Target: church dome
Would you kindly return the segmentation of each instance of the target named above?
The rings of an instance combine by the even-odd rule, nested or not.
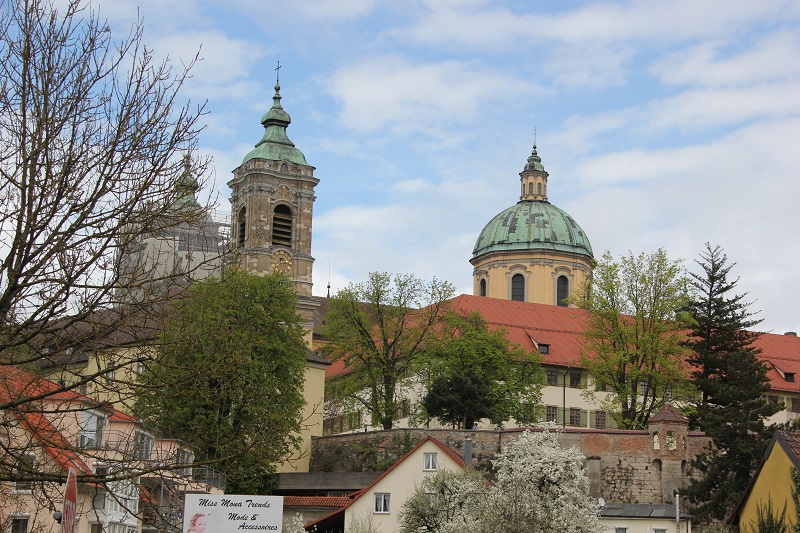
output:
[[[548,250],[578,254],[593,259],[593,254],[589,240],[583,230],[568,213],[546,201],[537,201],[523,200],[499,213],[487,224],[477,238],[473,251],[473,258],[492,252]]]

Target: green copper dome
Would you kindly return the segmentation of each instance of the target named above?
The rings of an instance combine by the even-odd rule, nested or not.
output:
[[[276,84],[272,107],[262,118],[261,122],[265,129],[262,139],[256,144],[254,149],[244,157],[242,164],[252,159],[259,158],[273,160],[283,160],[302,165],[308,165],[302,152],[296,148],[293,142],[287,137],[286,130],[291,121],[290,116],[281,106],[280,86]]]
[[[492,252],[546,250],[573,253],[583,255],[591,259],[593,255],[588,238],[582,229],[569,214],[548,202],[538,201],[520,201],[515,205],[506,209],[492,219],[484,228],[478,237],[473,250],[473,258]]]

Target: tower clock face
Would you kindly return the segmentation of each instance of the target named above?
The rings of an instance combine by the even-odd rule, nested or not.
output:
[[[273,272],[280,272],[286,274],[291,273],[293,264],[291,255],[285,251],[279,250],[272,255],[271,266]]]

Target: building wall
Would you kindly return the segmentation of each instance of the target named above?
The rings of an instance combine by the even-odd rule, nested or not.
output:
[[[556,305],[556,279],[563,274],[569,281],[569,294],[582,290],[591,274],[592,266],[589,259],[580,255],[543,250],[486,254],[474,263],[474,295],[480,295],[480,279],[487,281],[487,296],[507,300],[511,300],[511,277],[518,273],[526,277],[525,292],[525,301],[550,305]]]
[[[281,473],[292,472],[308,472],[310,466],[312,438],[322,436],[325,373],[326,365],[306,362],[303,393],[305,402],[302,415],[301,447],[290,459],[277,467],[277,472]]]
[[[564,447],[576,447],[587,457],[587,473],[590,479],[592,495],[611,501],[638,503],[672,503],[674,491],[688,483],[690,474],[688,463],[709,444],[709,440],[703,433],[687,432],[685,425],[655,424],[645,431],[574,429],[568,428],[561,433],[560,439]],[[523,430],[482,430],[472,431],[437,429],[397,429],[365,432],[315,438],[312,446],[311,471],[361,471],[385,469],[426,436],[432,436],[463,456],[465,437],[471,436],[473,444],[473,464],[486,466],[511,441],[517,438]],[[676,431],[675,448],[667,447],[667,433]],[[659,448],[654,447],[654,437],[657,433]]]
[[[658,532],[662,530],[666,533],[676,533],[676,527],[673,519],[662,519],[654,518],[640,519],[624,518],[602,517],[599,522],[608,527],[609,532],[614,533],[617,528],[627,528],[624,533],[651,533]],[[690,527],[685,520],[681,522],[681,528],[680,533],[686,533],[691,531]]]
[[[790,531],[795,522],[794,504],[791,498],[791,493],[793,485],[791,478],[791,473],[794,467],[791,461],[781,446],[776,443],[764,464],[740,513],[739,527],[743,532],[745,527],[751,527],[755,525],[757,516],[757,509],[759,505],[766,505],[771,497],[773,510],[779,514],[786,504],[786,521],[790,526]]]

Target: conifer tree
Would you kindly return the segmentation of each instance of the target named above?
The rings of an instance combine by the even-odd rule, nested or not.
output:
[[[758,350],[751,344],[760,334],[748,330],[761,322],[748,310],[749,304],[745,300],[746,294],[734,295],[738,279],[729,282],[728,275],[735,264],[727,264],[727,257],[719,246],[713,247],[707,243],[698,263],[702,269],[702,274],[691,274],[692,299],[686,308],[692,320],[692,328],[686,344],[694,353],[688,360],[696,368],[691,376],[702,397],[692,421],[711,438],[713,449],[698,455],[692,463],[700,474],[685,491],[698,519],[723,518],[740,497],[759,462],[771,432],[765,426],[764,420],[781,409],[777,404],[768,403],[765,396],[770,389],[766,366],[757,358]]]

